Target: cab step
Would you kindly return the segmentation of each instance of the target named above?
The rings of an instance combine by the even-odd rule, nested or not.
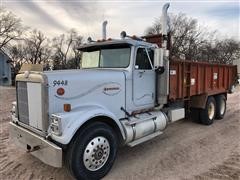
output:
[[[158,131],[155,132],[155,133],[148,135],[136,140],[131,142],[127,144],[128,146],[133,147],[144,142],[154,138],[155,137],[160,135],[164,132]]]

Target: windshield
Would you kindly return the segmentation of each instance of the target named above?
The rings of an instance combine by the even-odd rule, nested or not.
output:
[[[82,68],[124,68],[128,67],[130,60],[130,47],[126,47],[128,48],[123,48],[105,49],[101,49],[88,52],[83,52],[82,57]]]

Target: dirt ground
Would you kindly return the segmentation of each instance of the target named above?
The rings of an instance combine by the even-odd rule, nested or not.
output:
[[[213,125],[209,126],[200,125],[188,120],[181,120],[169,126],[164,134],[150,141],[132,148],[128,147],[124,147],[119,150],[118,156],[112,169],[104,179],[108,180],[113,179],[115,180],[120,179],[138,180],[143,179],[155,179],[164,180],[187,179],[192,180],[219,179],[223,180],[227,179],[240,180],[240,91],[228,96],[227,111],[224,119],[215,121]],[[22,179],[26,180],[31,179],[72,179],[64,168],[60,169],[51,167],[44,164],[39,160],[15,146],[9,139],[8,124],[10,117],[11,102],[15,100],[15,88],[0,87],[0,179]]]

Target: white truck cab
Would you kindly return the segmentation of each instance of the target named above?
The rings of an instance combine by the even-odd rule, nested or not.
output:
[[[68,168],[75,178],[80,179],[98,179],[104,176],[111,168],[117,153],[118,146],[123,145],[134,146],[160,135],[166,127],[169,122],[184,118],[184,109],[182,108],[167,110],[162,109],[167,102],[168,90],[168,76],[169,72],[168,51],[164,43],[161,49],[155,44],[149,43],[142,40],[124,37],[118,40],[106,40],[99,42],[92,42],[79,48],[82,53],[82,65],[80,70],[69,70],[40,72],[33,69],[33,66],[17,75],[16,80],[17,98],[12,110],[12,122],[10,122],[10,133],[16,143],[47,164],[56,167],[62,167],[64,159]],[[170,4],[166,4],[163,9],[164,16]]]

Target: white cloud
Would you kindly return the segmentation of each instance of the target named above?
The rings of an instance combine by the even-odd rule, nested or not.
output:
[[[91,36],[95,38],[100,38],[101,34],[101,22],[105,19],[109,20],[108,29],[108,35],[114,38],[118,38],[121,31],[125,30],[130,34],[142,35],[147,27],[151,25],[155,18],[161,16],[161,9],[164,2],[154,1],[84,1],[67,1],[63,0],[59,1],[24,1],[24,3],[20,1],[14,1],[10,0],[2,5],[12,11],[23,20],[24,24],[44,31],[49,36],[54,36],[63,33],[72,28],[77,29],[83,36]],[[224,7],[238,7],[238,13],[239,11],[239,1],[227,2],[217,2],[212,1],[208,2],[204,1],[195,3],[193,1],[189,2],[181,2],[173,1],[169,10],[169,12],[176,14],[180,12],[185,13],[193,18],[197,18],[200,23],[206,26],[210,29],[213,30],[217,29],[223,37],[227,36],[236,38],[240,41],[239,32],[239,15],[227,16],[221,17],[221,13],[215,13],[224,11]]]

